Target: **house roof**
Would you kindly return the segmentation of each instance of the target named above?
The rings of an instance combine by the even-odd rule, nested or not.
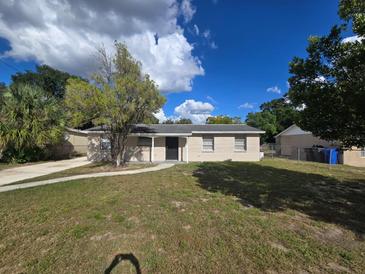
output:
[[[148,125],[144,124],[136,124],[132,130],[132,134],[150,134],[152,135],[157,134],[161,135],[166,134],[183,134],[190,135],[193,133],[213,133],[217,134],[228,133],[255,133],[260,134],[265,132],[262,130],[242,124],[207,124],[203,125],[187,124],[152,124]],[[104,132],[108,130],[108,128],[104,126],[97,126],[99,127],[94,127],[87,130],[89,132]]]
[[[312,134],[311,132],[302,130],[302,129],[295,124],[292,125],[284,130],[278,134],[273,137],[276,138],[282,135],[307,135]]]

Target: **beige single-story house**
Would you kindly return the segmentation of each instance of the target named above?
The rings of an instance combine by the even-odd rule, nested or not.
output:
[[[65,138],[65,142],[67,142],[72,148],[75,153],[84,154],[86,154],[88,150],[88,138],[87,133],[82,130],[73,129],[71,128],[67,128],[66,131]]]
[[[170,124],[156,124],[148,125],[140,124],[134,126],[127,140],[127,161],[148,162],[178,161],[182,162],[219,161],[229,160],[236,161],[260,161],[260,134],[265,133],[262,130],[241,124],[225,125],[204,125]],[[94,127],[86,131],[88,138],[88,151],[87,156],[90,161],[101,161],[110,159],[110,142],[108,138],[108,130],[102,127]]]
[[[47,147],[47,152],[50,156],[51,159],[64,159],[76,156],[82,155],[86,155],[88,150],[88,136],[84,131],[70,128],[66,128],[63,139],[60,143]]]
[[[276,144],[276,150],[277,154],[285,157],[297,159],[303,157],[297,154],[304,153],[314,147],[332,147],[340,149],[339,158],[339,163],[348,165],[361,167],[365,167],[365,149],[358,148],[354,147],[351,149],[342,149],[340,142],[332,141],[334,142],[323,140],[313,135],[311,132],[302,130],[299,126],[294,124],[275,136]]]

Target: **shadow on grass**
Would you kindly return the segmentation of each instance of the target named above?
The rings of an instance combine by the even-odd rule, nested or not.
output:
[[[286,209],[291,209],[299,211],[308,215],[315,219],[331,223],[335,223],[352,230],[363,238],[365,231],[365,179],[348,180],[340,181],[333,178],[320,175],[300,172],[260,165],[253,163],[222,162],[218,163],[200,163],[194,174],[202,188],[212,192],[219,192],[239,198],[242,204],[246,206],[251,205],[266,211],[278,211]]]
[[[137,274],[141,274],[142,273],[140,267],[140,265],[138,259],[131,253],[127,253],[129,254],[120,254],[116,255],[111,263],[108,267],[109,268],[105,269],[104,274],[108,274],[112,273],[112,270],[120,263],[125,260],[126,261],[130,261],[135,268]]]

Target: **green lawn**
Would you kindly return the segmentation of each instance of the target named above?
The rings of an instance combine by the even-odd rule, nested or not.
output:
[[[18,164],[1,163],[0,161],[0,170],[2,170],[18,166]]]
[[[331,167],[321,164],[297,162],[287,160],[269,159],[258,163],[200,163],[181,165],[157,172],[126,176],[89,179],[9,192],[0,194],[0,273],[102,273],[110,266],[117,255],[132,253],[138,261],[143,273],[312,273],[365,273],[365,169],[341,166]],[[112,273],[135,273],[129,261],[117,265]]]
[[[39,164],[41,163],[45,163],[45,161],[39,161],[39,162],[23,163],[25,164],[17,163],[6,163],[0,162],[0,170],[8,169],[18,167],[29,165]]]
[[[92,163],[82,166],[65,170],[47,175],[32,178],[21,181],[19,181],[9,184],[10,185],[25,183],[45,180],[57,178],[66,177],[83,174],[97,173],[102,172],[111,172],[131,170],[151,167],[156,166],[156,164],[148,163],[132,163],[125,166],[116,167],[112,164],[105,162],[101,162],[97,163]]]

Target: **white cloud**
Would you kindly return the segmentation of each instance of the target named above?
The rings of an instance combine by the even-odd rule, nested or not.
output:
[[[210,96],[206,96],[206,99],[210,101],[214,104],[217,104],[218,103],[214,98]]]
[[[135,57],[140,60],[145,60],[143,64],[144,68],[159,85],[160,89],[164,91],[168,91],[177,92],[182,90],[185,91],[191,91],[192,87],[192,79],[197,75],[203,75],[204,71],[202,67],[199,59],[191,55],[192,47],[181,33],[174,33],[168,36],[159,38],[158,47],[155,44],[152,32],[151,34],[144,37],[136,36],[129,39],[129,44],[134,50]],[[141,43],[150,48],[147,52],[144,47],[140,47]]]
[[[357,41],[360,42],[364,39],[365,39],[364,37],[360,37],[356,35],[354,36],[348,37],[343,39],[342,42],[343,43],[353,43]]]
[[[199,36],[200,32],[199,28],[195,23],[193,27],[194,27],[195,34],[198,36]]]
[[[253,103],[246,102],[242,104],[237,108],[242,109],[253,109],[254,107],[254,103]]]
[[[215,41],[212,40],[211,30],[207,29],[205,30],[204,31],[201,36],[205,39],[207,44],[208,44],[210,48],[215,49],[219,48],[218,47],[218,46]]]
[[[0,29],[1,37],[9,40],[11,48],[5,55],[20,60],[35,60],[40,63],[46,63],[56,68],[86,77],[97,68],[95,57],[96,50],[102,43],[110,51],[115,40],[125,42],[134,57],[142,62],[142,70],[150,75],[157,83],[162,91],[168,92],[187,91],[192,90],[192,82],[195,76],[204,75],[204,70],[199,59],[192,55],[193,46],[188,42],[181,27],[177,23],[178,16],[182,14],[186,20],[192,18],[196,10],[187,0],[183,1],[180,6],[177,0],[104,1],[92,0],[34,0],[31,4],[27,1],[0,1]],[[159,37],[158,45],[155,44],[154,37],[155,32]]]
[[[289,81],[286,81],[286,85],[288,89],[290,89],[290,85]]]
[[[159,111],[154,114],[154,115],[159,121],[161,123],[167,120],[167,118],[162,108],[159,110]]]
[[[192,5],[190,0],[183,0],[181,3],[181,12],[184,18],[185,23],[190,22],[192,19],[196,11],[196,8]]]
[[[281,89],[277,86],[273,86],[275,87],[271,87],[267,89],[267,92],[273,92],[271,93],[281,94]]]
[[[214,41],[210,43],[210,47],[213,49],[217,49],[219,47],[217,45]]]
[[[207,39],[209,39],[211,37],[211,33],[209,29],[208,29],[206,30],[202,33],[202,36]]]
[[[204,124],[207,118],[211,116],[212,111],[214,110],[214,106],[211,104],[207,102],[196,101],[192,99],[188,99],[190,100],[185,100],[182,104],[176,107],[175,108],[175,113],[178,117],[179,118],[186,118],[191,119],[194,124]]]

